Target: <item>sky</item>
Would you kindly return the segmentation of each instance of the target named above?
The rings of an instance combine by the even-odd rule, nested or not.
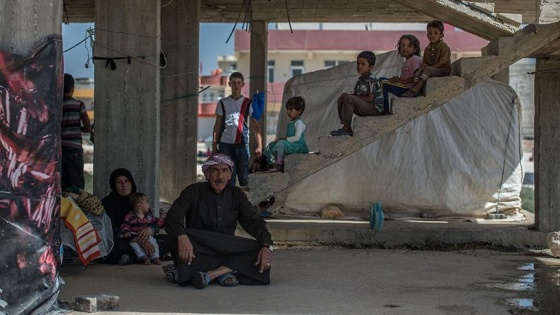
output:
[[[94,23],[72,23],[70,24],[63,24],[62,29],[64,55],[65,73],[69,73],[76,77],[94,77],[93,61],[87,58],[92,58],[92,52],[89,39],[85,43],[80,43],[87,35],[88,28],[94,28]],[[216,59],[220,55],[230,55],[234,53],[233,41],[233,37],[226,43],[234,24],[218,23],[200,23],[200,45],[199,54],[202,65],[202,75],[206,75],[210,74],[212,70],[218,67]],[[72,49],[77,43],[78,45]]]

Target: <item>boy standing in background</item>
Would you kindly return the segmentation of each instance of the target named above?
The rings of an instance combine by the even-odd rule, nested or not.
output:
[[[260,127],[257,120],[252,116],[252,103],[251,99],[244,97],[241,93],[244,83],[244,76],[239,72],[235,72],[230,75],[228,84],[231,88],[231,95],[226,98],[221,99],[216,106],[216,119],[213,131],[212,152],[215,153],[219,152],[227,155],[234,161],[234,167],[229,184],[235,185],[238,177],[239,186],[248,186],[249,164],[249,120],[251,120],[250,127],[254,130],[257,146],[254,153],[258,159],[262,154],[262,136]]]
[[[61,130],[62,167],[61,170],[61,189],[63,190],[68,187],[74,186],[83,189],[85,188],[84,167],[82,141],[82,131],[88,132],[93,138],[93,130],[84,103],[80,100],[73,99],[74,88],[75,82],[73,76],[69,74],[64,74],[64,93],[62,109]]]

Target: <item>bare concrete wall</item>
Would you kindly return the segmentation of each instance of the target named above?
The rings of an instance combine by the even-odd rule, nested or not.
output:
[[[199,49],[199,0],[177,0],[162,8],[162,49],[167,55],[167,63],[166,68],[162,70],[161,109],[162,124],[161,135],[161,198],[166,201],[173,202],[187,185],[196,182],[196,153],[198,122],[198,93],[199,85],[198,81]]]
[[[153,206],[157,207],[159,199],[159,180],[160,110],[160,0],[115,1],[109,0],[98,0],[96,4],[96,17],[94,57],[113,57],[125,59],[114,59],[115,69],[111,69],[106,60],[95,60],[95,116],[94,191],[100,197],[104,196],[110,191],[108,182],[110,173],[115,169],[121,167],[129,169],[135,178],[138,190],[148,194]]]

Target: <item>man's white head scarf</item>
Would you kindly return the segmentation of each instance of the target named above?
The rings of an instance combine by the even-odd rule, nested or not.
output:
[[[202,171],[207,178],[208,176],[208,172],[211,166],[216,165],[224,164],[227,165],[230,171],[233,172],[233,166],[234,164],[230,157],[226,155],[221,153],[218,153],[211,156],[203,163],[202,167]]]

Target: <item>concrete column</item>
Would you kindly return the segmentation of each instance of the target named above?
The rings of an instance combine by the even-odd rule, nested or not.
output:
[[[258,91],[265,91],[265,96],[264,100],[265,104],[265,108],[260,120],[259,123],[262,132],[263,150],[266,145],[267,123],[267,93],[267,66],[268,36],[267,21],[253,21],[251,24],[250,61],[250,97]],[[255,143],[251,143],[251,148],[257,147]],[[251,142],[254,142],[254,137],[251,135]],[[255,150],[251,149],[251,154]]]
[[[535,73],[535,125],[534,129],[535,135],[534,149],[535,187],[535,224],[537,229],[543,232],[560,231],[560,174],[557,169],[560,164],[560,123],[557,117],[560,112],[560,75],[558,71],[560,67],[560,58],[551,56],[550,58],[537,58]],[[553,23],[560,20],[560,1],[537,0],[536,20],[541,24]]]
[[[162,70],[161,111],[162,122],[161,139],[161,185],[160,192],[162,200],[172,203],[187,185],[196,182],[196,147],[197,143],[199,75],[198,71],[199,59],[199,14],[200,0],[176,0],[162,8],[162,49],[167,55],[167,66]]]
[[[2,9],[0,12],[0,49],[8,52],[20,54],[29,54],[34,45],[41,39],[50,34],[61,34],[62,12],[63,0],[0,0],[0,6]]]
[[[560,59],[538,59],[536,64],[535,85],[535,153],[534,159],[535,165],[535,221],[538,230],[543,232],[560,231],[560,173],[557,166],[560,165],[560,121],[558,117],[560,110],[560,72]]]
[[[160,134],[160,0],[101,0],[96,1],[95,38],[94,57],[112,57],[125,59],[112,59],[117,69],[111,69],[111,63],[105,60],[95,60],[95,140],[94,163],[94,193],[103,198],[109,191],[109,175],[115,169],[121,167],[129,169],[135,178],[138,190],[147,194],[153,207],[157,209],[159,202],[159,158]]]
[[[0,0],[0,49],[3,53],[0,74],[4,78],[0,94],[1,122],[2,127],[0,149],[0,196],[2,207],[0,214],[0,253],[0,314],[44,314],[54,306],[61,287],[59,275],[61,255],[58,250],[60,246],[60,178],[57,174],[60,170],[60,125],[63,89],[62,84],[62,46],[61,31],[63,0]],[[40,59],[32,59],[33,48],[47,48],[39,52]],[[17,64],[25,58],[30,58],[29,64]],[[49,271],[43,274],[42,266],[49,265]],[[54,35],[50,42],[44,41],[49,35]],[[15,264],[23,260],[25,264]],[[22,56],[12,58],[13,54]]]

